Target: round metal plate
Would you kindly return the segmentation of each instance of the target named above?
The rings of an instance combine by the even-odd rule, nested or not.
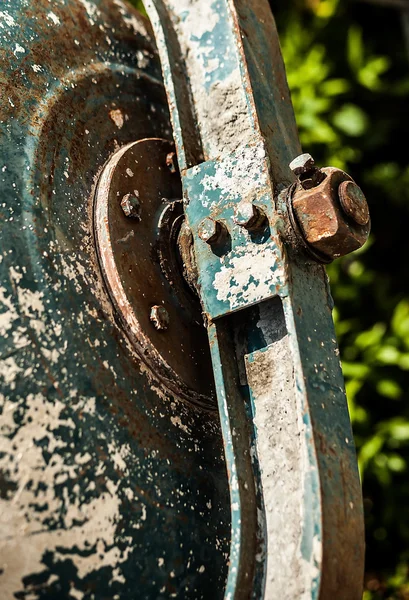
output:
[[[202,322],[199,303],[182,279],[177,267],[176,250],[177,227],[182,223],[182,201],[174,200],[182,196],[180,177],[167,166],[166,158],[174,149],[173,143],[162,139],[145,139],[127,145],[116,152],[105,166],[100,176],[95,196],[94,221],[96,240],[102,269],[111,297],[129,337],[143,360],[172,392],[188,400],[214,407],[213,377],[206,331]],[[166,328],[157,328],[151,318],[152,307],[160,306],[169,319]],[[125,214],[122,206],[131,196],[137,206],[134,218]],[[171,260],[172,250],[176,258]]]

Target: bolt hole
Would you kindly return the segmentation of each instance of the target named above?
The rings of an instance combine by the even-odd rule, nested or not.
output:
[[[232,249],[232,241],[230,233],[226,229],[221,236],[220,239],[213,243],[210,248],[211,248],[212,253],[219,257],[221,257],[229,253]]]
[[[249,230],[249,235],[252,242],[256,244],[262,244],[266,242],[271,236],[271,231],[269,223],[266,217],[263,225],[255,230]]]

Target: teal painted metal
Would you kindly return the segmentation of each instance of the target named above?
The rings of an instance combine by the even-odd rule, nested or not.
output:
[[[217,0],[209,3],[187,0],[146,0],[146,4],[158,44],[182,176],[188,221],[192,229],[199,274],[199,290],[208,325],[229,476],[232,517],[230,564],[225,598],[335,598],[356,599],[361,598],[363,567],[363,519],[360,486],[338,352],[331,315],[331,298],[323,267],[313,262],[287,238],[288,217],[284,200],[285,190],[293,181],[288,163],[301,152],[274,23],[267,1]],[[269,221],[270,234],[255,240],[232,220],[235,205],[243,201],[253,202],[265,212]],[[197,235],[199,222],[206,217],[220,220],[229,234],[223,248],[210,247]]]
[[[184,177],[185,192],[190,201],[186,208],[186,213],[196,241],[195,252],[199,275],[198,281],[206,314],[213,319],[275,296],[287,289],[282,245],[279,238],[268,225],[260,231],[250,232],[234,223],[234,209],[242,201],[251,203],[256,206],[267,216],[270,223],[274,221],[275,213],[268,172],[262,165],[265,155],[263,145],[257,146],[246,146],[221,159],[209,160],[196,167],[187,170]],[[199,225],[204,218],[209,216],[223,223],[228,231],[228,236],[219,252],[200,240],[197,233]]]
[[[170,137],[170,122],[157,54],[148,22],[121,1],[49,0],[3,0],[0,7],[1,90],[0,103],[0,408],[0,595],[3,600],[29,598],[36,600],[111,598],[222,598],[227,570],[230,508],[218,412],[200,409],[167,390],[130,344],[115,315],[100,274],[92,231],[92,194],[99,171],[118,148],[143,137]]]

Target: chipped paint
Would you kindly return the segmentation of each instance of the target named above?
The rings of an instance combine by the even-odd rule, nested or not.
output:
[[[214,161],[208,161],[186,171],[184,183],[189,202],[186,208],[186,213],[192,230],[195,235],[203,219],[209,216],[222,222],[228,231],[228,242],[225,249],[215,253],[201,239],[195,238],[195,247],[196,259],[199,271],[199,287],[203,290],[202,299],[205,312],[212,318],[216,318],[224,314],[261,301],[279,294],[285,295],[287,278],[284,266],[282,243],[278,235],[271,232],[271,227],[276,223],[275,204],[269,179],[264,146],[260,143],[253,146],[240,147],[232,154]],[[268,218],[270,222],[258,236],[234,224],[234,209],[244,199],[259,207]]]
[[[358,600],[362,596],[363,540],[362,504],[354,449],[344,438],[352,439],[330,309],[331,303],[323,270],[293,248],[284,234],[289,215],[279,193],[291,184],[290,161],[301,152],[274,21],[267,1],[217,0],[207,3],[196,0],[146,0],[158,43],[184,189],[187,217],[193,234],[199,293],[207,320],[229,476],[232,526],[229,572],[224,599],[264,596],[261,586],[266,584],[265,597],[278,599],[339,597]],[[286,333],[269,348],[264,325],[260,328],[253,319],[258,303],[279,301],[283,301],[280,316],[274,315],[285,327]],[[241,229],[234,221],[234,207],[242,201],[252,202],[269,223],[258,234]],[[209,244],[199,237],[199,225],[207,217],[219,222],[224,234]],[[353,496],[360,509],[353,516],[344,510]],[[280,432],[274,419],[269,419],[270,410],[286,424]],[[282,507],[290,522],[281,521],[276,506]],[[243,367],[243,347],[247,342],[247,374]],[[289,529],[285,545],[280,535],[284,525]],[[297,436],[299,447],[292,446],[289,430]],[[245,393],[250,382],[250,403]],[[286,416],[285,401],[291,409]],[[231,358],[234,347],[237,363]],[[277,485],[270,486],[269,475]]]
[[[247,245],[235,248],[234,256],[223,263],[214,278],[214,288],[217,294],[217,300],[229,304],[231,311],[243,304],[255,303],[262,300],[271,295],[271,290],[275,287],[278,293],[280,283],[279,274],[275,273],[274,265],[276,264],[278,251],[274,248],[264,248],[260,251],[259,245],[248,243]]]
[[[246,98],[241,84],[240,63],[232,29],[233,25],[225,0],[215,0],[211,2],[203,2],[199,0],[178,0],[165,3],[170,13],[181,17],[173,20],[173,26],[180,45],[181,55],[185,71],[190,83],[190,91],[197,120],[198,133],[201,138],[205,160],[232,153],[239,147],[250,142],[253,137],[252,118],[249,119],[249,111]],[[150,0],[145,4],[154,24],[157,19],[154,2]],[[174,112],[173,116],[176,129],[179,129],[178,117]],[[165,81],[172,73],[165,71]]]
[[[110,118],[111,118],[118,128],[120,129],[123,127],[124,123],[124,117],[122,113],[121,109],[112,109],[109,113]]]
[[[113,4],[117,7],[122,17],[123,21],[128,28],[132,29],[133,33],[138,34],[146,40],[151,41],[151,36],[143,20],[138,18],[134,14],[129,12],[129,7],[126,3],[121,0],[113,0]]]
[[[47,19],[48,19],[52,21],[54,25],[60,25],[61,23],[59,18],[51,11],[47,14]]]
[[[302,498],[310,492],[304,488],[303,474],[309,463],[303,439],[305,426],[301,418],[301,408],[298,402],[291,348],[280,302],[273,302],[260,304],[257,327],[264,339],[265,347],[245,355],[246,372],[252,400],[256,433],[256,449],[260,464],[260,471],[266,522],[266,561],[265,598],[280,598],[279,590],[286,590],[286,597],[306,600],[315,597],[320,574],[318,566],[322,560],[322,549],[319,534],[315,535],[313,542],[314,552],[305,559],[302,554],[303,526],[299,515],[304,503]],[[280,558],[281,569],[275,568],[277,554]],[[303,520],[311,517],[303,511]]]
[[[41,394],[29,394],[26,400],[28,407],[21,424],[17,425],[12,417],[19,408],[19,403],[6,400],[3,409],[13,423],[8,429],[8,436],[0,438],[0,451],[2,456],[0,467],[3,473],[10,472],[14,464],[12,480],[21,482],[11,502],[3,499],[0,503],[1,534],[0,545],[0,563],[7,576],[2,586],[3,592],[10,596],[20,588],[21,572],[38,573],[44,570],[40,562],[46,551],[54,553],[56,559],[71,558],[80,578],[84,578],[95,569],[126,561],[128,552],[119,552],[114,543],[115,524],[120,517],[120,500],[115,494],[115,487],[86,503],[75,497],[65,502],[64,514],[60,527],[51,533],[45,525],[61,508],[61,501],[55,493],[55,486],[63,484],[68,490],[71,486],[74,490],[83,465],[91,459],[91,454],[76,455],[74,465],[64,466],[59,453],[69,446],[69,441],[60,436],[50,437],[56,430],[74,429],[74,422],[63,417],[65,406],[62,402],[50,402]],[[54,456],[50,463],[46,458],[42,446],[37,443],[45,438],[50,440],[47,450]],[[32,540],[24,553],[18,552],[28,535]],[[102,562],[98,554],[88,554],[87,549],[93,547],[103,552]],[[16,444],[18,448],[18,462],[14,462]],[[42,511],[36,514],[32,509],[35,505]]]
[[[99,171],[117,148],[144,137],[169,137],[170,126],[158,61],[148,22],[123,3],[71,0],[60,2],[36,1],[36,10],[24,0],[4,1],[0,15],[1,68],[6,90],[0,100],[1,159],[0,324],[0,585],[3,598],[90,597],[134,598],[136,588],[147,596],[174,595],[198,598],[221,597],[227,569],[229,526],[229,501],[219,424],[214,412],[194,408],[164,388],[154,372],[140,361],[118,321],[101,278],[93,241],[92,218],[92,192]],[[110,116],[110,111],[120,111],[124,120],[122,128]]]

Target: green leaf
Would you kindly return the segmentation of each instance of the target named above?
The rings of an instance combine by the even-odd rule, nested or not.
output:
[[[384,335],[386,329],[385,325],[381,323],[377,323],[370,329],[359,334],[355,339],[355,344],[361,349],[365,349],[371,346],[378,345],[381,341]]]
[[[353,137],[359,137],[366,131],[368,124],[368,118],[362,109],[353,104],[346,104],[333,116],[333,122],[336,127],[344,133]]]
[[[400,357],[400,353],[396,347],[392,346],[383,346],[378,350],[376,357],[381,363],[388,365],[395,365],[399,364]]]
[[[349,265],[348,267],[348,271],[351,276],[358,279],[361,278],[364,273],[365,269],[365,268],[362,262],[357,260],[353,260]]]
[[[333,16],[339,4],[339,0],[322,0],[315,5],[315,12],[317,16],[323,19],[327,19]]]
[[[362,388],[363,382],[360,380],[353,379],[346,381],[346,393],[351,421],[353,424],[358,423],[362,424],[368,422],[368,415],[366,410],[361,406],[356,403],[356,396]]]
[[[360,69],[363,64],[364,56],[364,50],[362,38],[362,29],[354,25],[350,27],[348,34],[347,49],[347,53],[349,64],[352,70],[356,72]]]
[[[405,442],[409,441],[409,421],[406,421],[403,417],[399,417],[385,421],[379,424],[378,427],[379,434],[395,440],[399,442]]]
[[[362,85],[372,90],[382,89],[383,85],[384,85],[379,76],[383,74],[388,70],[390,66],[390,61],[385,57],[376,57],[368,61],[368,63],[358,72],[358,79]]]
[[[407,466],[405,461],[400,454],[393,454],[388,457],[388,467],[391,471],[399,473],[405,471]]]
[[[402,394],[402,389],[396,381],[389,379],[384,379],[379,381],[376,387],[378,393],[383,396],[395,400],[400,398]]]
[[[403,339],[409,339],[409,300],[402,300],[395,308],[391,324],[392,325],[392,329],[395,334]]]
[[[348,81],[344,79],[328,79],[321,84],[320,89],[323,95],[330,96],[330,97],[334,96],[338,96],[345,93],[350,90],[350,85]]]
[[[365,379],[369,375],[370,371],[369,367],[367,365],[360,363],[354,363],[342,361],[342,367],[345,377],[353,378],[358,379]]]
[[[409,353],[402,353],[399,358],[398,364],[401,369],[404,370],[409,370]]]
[[[375,434],[374,436],[370,438],[362,447],[358,455],[358,462],[360,471],[362,477],[368,463],[379,453],[383,446],[385,440],[383,436],[379,434]]]

